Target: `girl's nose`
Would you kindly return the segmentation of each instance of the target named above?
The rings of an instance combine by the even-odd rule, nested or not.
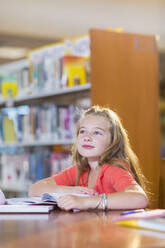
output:
[[[84,136],[84,140],[86,141],[90,141],[92,138],[90,133],[88,131]]]

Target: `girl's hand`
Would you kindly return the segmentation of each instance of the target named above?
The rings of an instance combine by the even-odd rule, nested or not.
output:
[[[80,193],[85,194],[87,194],[93,196],[94,195],[98,195],[98,194],[94,189],[86,187],[77,186],[73,186],[71,190],[71,193],[75,193],[82,194]]]
[[[67,211],[74,209],[85,210],[89,208],[88,205],[88,201],[89,201],[88,197],[82,197],[70,195],[66,195],[66,196],[59,197],[57,200],[57,203],[58,207],[64,210],[68,210]]]

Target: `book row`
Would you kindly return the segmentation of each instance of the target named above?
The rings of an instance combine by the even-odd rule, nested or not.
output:
[[[27,190],[30,184],[42,179],[58,173],[63,170],[72,165],[72,158],[70,153],[60,152],[53,152],[49,150],[43,149],[33,152],[29,153],[13,154],[2,154],[0,158],[0,185],[2,189],[16,189],[19,191],[23,190]]]
[[[0,110],[0,144],[8,144],[18,142],[27,142],[27,143],[36,141],[43,142],[47,141],[52,143],[55,142],[57,143],[60,140],[72,140],[74,135],[75,125],[78,118],[78,112],[75,107],[76,106],[70,105],[56,105],[52,103],[45,103],[38,106],[22,106],[11,108],[4,108]]]
[[[11,97],[23,96],[36,94],[39,92],[50,92],[58,90],[63,88],[76,86],[77,85],[82,85],[89,82],[90,72],[90,62],[89,58],[90,54],[90,41],[89,36],[85,36],[80,38],[73,40],[68,39],[61,43],[56,43],[30,52],[28,58],[28,63],[19,64],[19,66],[9,68],[8,70],[0,70],[0,74],[1,94],[4,99]]]

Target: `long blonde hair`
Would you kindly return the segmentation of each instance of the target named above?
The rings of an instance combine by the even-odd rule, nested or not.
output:
[[[83,112],[82,116],[77,126],[76,135],[76,139],[78,136],[81,122],[85,117],[90,115],[101,116],[107,119],[110,125],[110,131],[111,137],[110,144],[103,154],[102,154],[100,158],[99,165],[101,166],[106,163],[123,168],[123,169],[128,170],[128,169],[125,165],[125,164],[129,164],[128,165],[133,174],[135,179],[143,188],[145,190],[144,176],[143,175],[140,169],[137,157],[135,153],[133,151],[130,144],[127,133],[122,124],[120,120],[120,119],[116,113],[108,108],[106,108],[98,106],[92,106],[92,107]],[[76,183],[78,185],[80,178],[81,174],[85,171],[89,169],[88,159],[80,155],[77,149],[76,141],[72,147],[72,154],[74,162],[77,165],[78,169],[78,174]]]

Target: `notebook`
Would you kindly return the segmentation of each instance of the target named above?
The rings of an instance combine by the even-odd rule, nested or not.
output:
[[[165,217],[165,209],[156,209],[154,210],[149,210],[137,213],[130,214],[124,215],[120,215],[114,216],[112,220],[115,221],[122,220],[137,219],[141,219],[154,218]]]
[[[137,219],[121,220],[117,221],[117,225],[118,224],[129,227],[136,228],[148,229],[151,230],[165,232],[165,218],[148,218],[144,219]]]
[[[150,210],[139,213],[130,214],[124,215],[120,215],[114,216],[112,220],[116,222],[117,224],[129,227],[136,228],[148,229],[151,230],[165,232],[165,209],[157,209],[153,210]]]
[[[9,213],[39,213],[46,214],[50,212],[50,211],[54,209],[54,206],[52,205],[26,205],[20,204],[22,205],[0,205],[0,214]]]

